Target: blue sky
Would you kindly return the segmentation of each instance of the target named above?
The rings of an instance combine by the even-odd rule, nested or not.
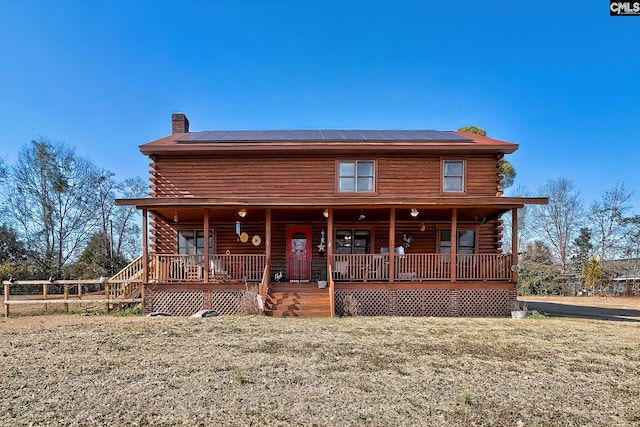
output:
[[[0,155],[12,162],[20,146],[40,136],[69,144],[120,178],[148,175],[148,160],[137,150],[140,144],[170,134],[170,115],[174,112],[186,112],[193,130],[224,129],[454,129],[470,123],[485,128],[492,137],[520,143],[520,149],[509,158],[519,173],[515,183],[533,192],[547,180],[564,176],[575,182],[587,204],[620,181],[633,191],[634,211],[640,212],[640,17],[609,17],[607,0],[568,1],[299,1],[56,1],[0,0]]]

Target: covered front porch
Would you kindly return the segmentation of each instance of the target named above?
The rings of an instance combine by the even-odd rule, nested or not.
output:
[[[143,211],[144,254],[143,279],[148,289],[182,291],[200,289],[204,292],[239,290],[254,286],[266,303],[270,291],[286,285],[302,291],[326,287],[330,297],[330,315],[341,312],[339,299],[347,291],[385,289],[393,296],[401,289],[446,290],[447,295],[454,295],[456,289],[507,289],[514,294],[517,277],[517,248],[511,244],[511,253],[502,252],[502,213],[515,212],[524,205],[522,199],[497,197],[470,201],[465,198],[404,203],[390,206],[366,203],[325,207],[324,203],[312,206],[303,205],[253,204],[205,199],[201,200],[183,199],[178,203],[174,200],[141,199],[137,204]],[[517,242],[517,214],[510,230]]]
[[[418,205],[414,207],[344,206],[330,208],[291,206],[194,206],[174,205],[143,208],[144,258],[145,283],[245,283],[278,282],[305,283],[330,281],[353,283],[380,282],[384,283],[444,281],[457,282],[480,281],[517,282],[517,272],[512,267],[517,264],[517,209],[524,204],[468,205],[446,207]],[[513,212],[511,253],[502,253],[502,213]],[[150,241],[147,236],[150,224],[152,231]]]
[[[459,254],[455,256],[455,269],[451,268],[452,255],[415,253],[402,255],[376,254],[338,254],[322,259],[299,260],[285,259],[272,259],[268,261],[266,255],[238,254],[208,255],[208,262],[203,254],[152,254],[150,258],[150,268],[149,283],[206,283],[219,284],[242,283],[261,283],[267,278],[269,283],[322,284],[329,281],[327,273],[332,265],[331,279],[338,283],[374,283],[439,282],[443,281],[460,282],[486,282],[491,281],[512,282],[516,272],[512,270],[513,260],[512,254]]]

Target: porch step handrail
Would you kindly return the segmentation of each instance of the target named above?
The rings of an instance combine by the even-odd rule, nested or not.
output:
[[[137,298],[142,295],[143,282],[142,278],[144,266],[144,257],[141,255],[119,271],[107,281],[109,285],[107,288],[108,290],[109,298],[121,300],[129,300]]]
[[[264,314],[264,307],[266,303],[266,300],[268,292],[268,286],[270,281],[269,264],[265,262],[265,267],[264,267],[262,280],[259,286],[259,295],[261,299],[262,305],[259,309],[259,314]]]
[[[332,266],[330,262],[327,267],[328,271],[329,296],[330,308],[330,313],[331,317],[335,317],[335,284],[333,278],[332,270]]]
[[[123,282],[132,281],[130,280],[138,279],[142,276],[143,266],[143,256],[141,255],[135,259],[110,278],[109,281],[110,283]]]

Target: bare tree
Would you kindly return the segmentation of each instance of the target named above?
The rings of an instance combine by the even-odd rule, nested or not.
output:
[[[99,218],[96,213],[99,208],[97,193],[100,172],[91,161],[77,156],[74,150],[62,143],[52,143],[43,139],[22,147],[12,171],[8,194],[8,207],[14,227],[33,255],[45,274],[56,276],[60,275],[63,266],[83,249],[91,235],[95,232]]]
[[[113,222],[112,239],[115,252],[124,256],[129,259],[132,259],[139,255],[141,250],[141,231],[139,226],[140,214],[135,206],[116,206],[113,211]],[[148,185],[146,181],[139,177],[127,179],[116,186],[117,196],[123,198],[141,198],[148,195]]]
[[[520,251],[523,251],[526,247],[528,242],[532,237],[531,216],[527,204],[524,207],[517,210],[517,217],[518,221],[517,226],[518,240],[517,244]],[[511,252],[512,244],[512,214],[508,213],[503,216],[503,242],[502,247],[504,252]],[[512,191],[512,196],[527,197],[531,196],[530,192],[520,185]]]
[[[570,244],[580,228],[583,215],[583,202],[573,182],[565,178],[559,178],[555,180],[548,180],[544,186],[539,189],[540,193],[549,197],[549,205],[539,205],[532,209],[535,228],[539,235],[550,247],[554,256],[560,264],[562,275],[566,278]]]
[[[98,198],[99,208],[98,215],[99,213],[100,230],[105,235],[109,235],[115,206],[115,192],[117,185],[113,178],[114,174],[106,170],[101,170],[98,180],[97,194]]]
[[[5,224],[5,216],[7,213],[5,198],[6,194],[4,194],[6,189],[5,181],[8,175],[7,165],[4,159],[0,157],[0,199],[3,203],[0,204],[0,224]]]
[[[623,240],[626,234],[628,223],[625,218],[631,207],[629,202],[632,194],[626,189],[624,183],[618,183],[614,188],[605,192],[600,199],[593,202],[590,207],[589,214],[589,219],[592,225],[593,233],[593,237],[595,241],[598,255],[601,263],[615,258],[621,254]]]
[[[0,181],[5,179],[7,176],[7,169],[6,164],[4,159],[0,157]]]
[[[623,242],[623,255],[625,259],[623,262],[624,268],[623,274],[630,283],[630,289],[627,290],[628,295],[640,295],[640,264],[640,215],[635,214],[625,219],[628,229]]]

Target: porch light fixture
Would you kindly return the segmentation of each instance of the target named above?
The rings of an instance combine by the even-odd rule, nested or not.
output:
[[[326,218],[328,218],[329,214],[329,211],[326,207],[323,211],[323,216]]]
[[[245,217],[247,213],[246,209],[240,209],[238,212],[239,217],[243,218]]]
[[[414,218],[415,218],[419,215],[419,211],[415,208],[412,208],[410,212],[410,215]]]
[[[173,221],[177,223],[179,219],[178,216],[177,210],[174,211]]]

